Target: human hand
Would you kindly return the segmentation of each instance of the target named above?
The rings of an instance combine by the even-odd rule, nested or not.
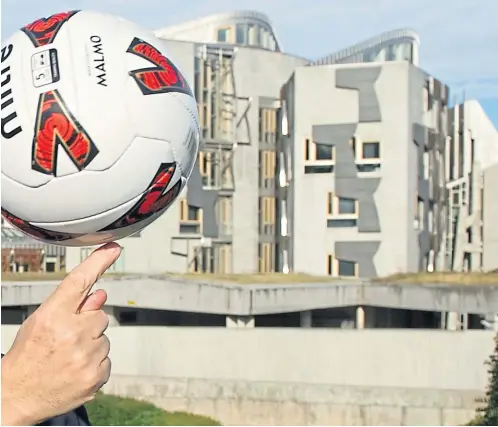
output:
[[[104,333],[109,323],[108,317],[101,309],[106,297],[105,292],[100,290],[88,296],[91,288],[100,277],[119,257],[121,250],[120,246],[114,243],[105,245],[94,252],[65,278],[50,297],[21,325],[12,347],[2,360],[2,425],[33,425],[47,419],[67,412],[92,400],[95,394],[108,380],[110,374],[109,341]]]

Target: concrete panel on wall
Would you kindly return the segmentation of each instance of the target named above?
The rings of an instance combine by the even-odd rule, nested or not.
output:
[[[359,122],[380,122],[382,118],[379,101],[375,89],[375,84],[381,73],[381,67],[366,67],[354,69],[340,69],[336,70],[336,87],[344,89],[358,90],[359,94]]]
[[[358,178],[357,170],[352,147],[349,142],[354,135],[357,125],[355,124],[339,124],[337,125],[321,125],[313,126],[313,140],[322,144],[331,145],[336,146],[335,172],[333,176],[335,180],[335,192],[337,196],[358,200],[359,207],[358,232],[381,232],[378,213],[374,198],[374,194],[380,183],[380,178]]]
[[[189,205],[203,209],[203,236],[211,238],[217,238],[219,233],[219,229],[215,212],[215,205],[218,198],[218,191],[214,190],[203,190],[202,178],[200,172],[199,164],[197,160],[189,180],[187,190],[187,201]]]
[[[374,261],[374,257],[378,250],[381,242],[369,241],[361,241],[359,242],[335,242],[335,255],[337,259],[352,261],[357,263],[359,271],[358,272],[359,277],[365,278],[376,277],[377,273]]]

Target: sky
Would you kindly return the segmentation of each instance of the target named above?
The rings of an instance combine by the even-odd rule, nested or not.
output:
[[[157,29],[210,14],[238,10],[256,10],[267,14],[273,23],[284,51],[311,59],[316,59],[389,30],[405,27],[416,29],[421,38],[420,67],[450,86],[451,92],[458,99],[478,99],[498,129],[498,26],[495,21],[498,14],[498,0],[490,0],[283,0],[53,0],[42,2],[38,0],[2,0],[2,39],[33,20],[58,12],[77,9],[92,9],[114,13],[151,29]]]

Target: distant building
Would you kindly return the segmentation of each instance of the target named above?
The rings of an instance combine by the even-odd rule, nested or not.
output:
[[[38,272],[57,272],[65,269],[65,248],[53,245],[48,245],[27,236],[6,222],[2,218],[1,235],[1,254],[2,272],[13,272],[17,273]]]

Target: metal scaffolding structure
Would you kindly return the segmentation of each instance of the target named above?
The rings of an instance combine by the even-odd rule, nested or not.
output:
[[[186,256],[186,269],[191,272],[224,274],[232,272],[232,235],[233,213],[233,195],[235,188],[233,169],[234,153],[237,147],[237,134],[238,120],[237,105],[239,100],[236,93],[233,62],[237,51],[234,47],[218,45],[205,45],[198,45],[195,60],[195,94],[198,106],[201,132],[201,149],[198,160],[203,190],[214,195],[214,220],[217,230],[204,230],[202,217],[213,213],[206,208],[204,212],[192,215],[200,225],[196,233],[182,233],[174,239],[173,246],[178,246],[178,241],[182,241],[180,250],[173,249],[174,254]],[[196,209],[188,206],[189,212]]]

